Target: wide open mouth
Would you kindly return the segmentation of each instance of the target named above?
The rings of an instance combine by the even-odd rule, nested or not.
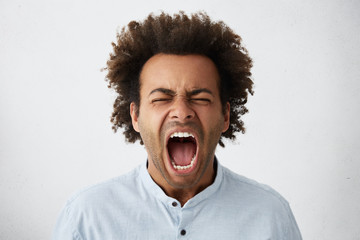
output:
[[[190,169],[194,165],[196,157],[197,149],[197,143],[195,138],[193,134],[186,132],[174,132],[170,137],[167,144],[167,148],[171,163],[176,170],[183,170]]]

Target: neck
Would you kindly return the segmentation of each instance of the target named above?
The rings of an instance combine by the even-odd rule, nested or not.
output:
[[[181,206],[184,206],[186,202],[202,191],[214,182],[215,176],[215,174],[213,174],[212,178],[206,183],[203,184],[205,185],[200,185],[193,188],[168,188],[166,189],[162,188],[166,194],[167,195],[170,197],[174,198],[180,202]]]
[[[167,181],[154,165],[149,162],[148,169],[149,174],[157,185],[160,186],[167,196],[177,199],[181,203],[181,207],[189,200],[209,186],[214,182],[216,175],[216,161],[212,160],[209,163],[205,171],[202,175],[199,180],[193,180],[197,182],[192,185],[183,185],[185,186],[178,185],[174,185]]]

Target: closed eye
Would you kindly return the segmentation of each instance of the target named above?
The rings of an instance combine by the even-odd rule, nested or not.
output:
[[[155,99],[154,99],[151,101],[152,103],[161,102],[171,101],[171,98],[157,98]]]
[[[204,104],[211,103],[211,100],[207,98],[194,98],[190,99],[191,101],[192,102]]]
[[[190,100],[195,101],[205,101],[210,102],[210,99],[204,98],[193,98]]]

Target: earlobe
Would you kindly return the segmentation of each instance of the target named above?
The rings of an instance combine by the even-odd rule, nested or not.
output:
[[[130,105],[130,113],[132,120],[132,125],[135,131],[139,132],[138,123],[138,108],[134,102],[133,101]]]
[[[230,104],[231,103],[227,102],[225,107],[224,120],[224,127],[222,132],[224,133],[225,132],[228,130],[230,123]]]

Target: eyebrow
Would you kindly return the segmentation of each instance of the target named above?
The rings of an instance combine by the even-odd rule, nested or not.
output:
[[[167,95],[174,96],[177,94],[172,90],[164,88],[157,88],[153,90],[149,93],[149,96],[154,93],[159,92],[166,94]],[[187,96],[192,96],[197,95],[204,92],[209,94],[213,96],[213,93],[209,90],[205,88],[197,88],[199,89],[195,89],[187,93]]]
[[[153,90],[149,93],[149,96],[154,93],[159,92],[163,93],[167,95],[173,95],[171,96],[175,95],[175,92],[169,89],[163,88],[157,88]]]
[[[198,88],[200,89],[195,89],[189,92],[188,95],[191,96],[197,95],[204,92],[209,94],[213,96],[213,93],[209,90],[205,88]]]

